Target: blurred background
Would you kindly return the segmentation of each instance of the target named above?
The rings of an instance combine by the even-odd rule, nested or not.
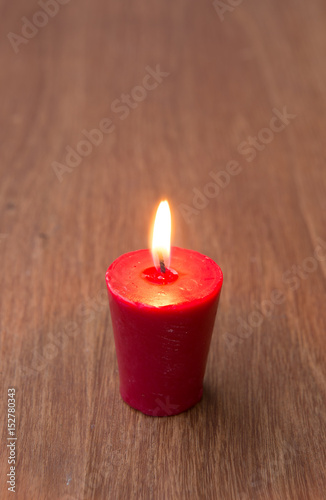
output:
[[[1,312],[2,382],[6,396],[8,386],[17,388],[17,499],[185,498],[258,499],[323,498],[325,487],[325,309],[326,211],[325,140],[325,33],[326,7],[322,1],[218,0],[168,2],[141,0],[132,3],[76,0],[32,0],[1,4],[1,199],[0,246],[1,260]],[[200,251],[220,264],[225,279],[208,363],[203,401],[192,410],[176,417],[158,419],[146,417],[125,405],[119,397],[119,381],[105,285],[105,270],[122,253],[148,247],[152,219],[160,199],[169,199],[173,219],[173,245]],[[1,447],[1,497],[6,498],[7,451]]]

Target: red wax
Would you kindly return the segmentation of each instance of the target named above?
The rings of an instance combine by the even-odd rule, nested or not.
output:
[[[202,397],[205,369],[223,278],[222,272],[218,265],[209,258],[195,251],[171,247],[171,266],[165,273],[155,270],[150,250],[141,250],[122,255],[111,264],[106,273],[106,277],[119,371],[121,396],[126,403],[148,415],[162,416],[178,414],[196,404]]]

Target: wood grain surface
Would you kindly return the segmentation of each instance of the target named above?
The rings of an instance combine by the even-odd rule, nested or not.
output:
[[[325,118],[326,104],[326,6],[324,0],[299,0],[149,1],[126,2],[73,0],[63,2],[1,1],[1,210],[0,233],[1,274],[1,474],[0,497],[31,500],[130,499],[313,500],[326,499],[326,418],[325,315],[326,231]],[[203,401],[191,410],[174,417],[150,418],[128,407],[120,398],[118,372],[104,276],[108,265],[122,253],[148,246],[150,224],[158,202],[167,196],[173,211],[173,244],[207,254],[221,266],[225,279],[208,361]],[[7,388],[16,389],[16,493],[8,492]],[[86,141],[89,131],[101,128],[104,132],[92,132],[93,145]]]

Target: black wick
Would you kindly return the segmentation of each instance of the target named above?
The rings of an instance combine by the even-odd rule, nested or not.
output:
[[[159,256],[160,268],[161,273],[165,273],[166,272],[166,268],[163,257],[161,253],[159,253],[158,256]]]

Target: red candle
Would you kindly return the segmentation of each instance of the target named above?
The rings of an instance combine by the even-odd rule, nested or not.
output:
[[[121,396],[126,403],[148,415],[163,416],[177,414],[195,405],[202,397],[205,368],[223,279],[222,271],[216,263],[207,257],[197,252],[174,247],[170,251],[169,234],[164,242],[153,243],[152,256],[149,250],[141,250],[125,254],[116,259],[107,270],[106,277],[119,371]],[[159,211],[154,230],[154,240],[160,239],[163,234],[170,231],[170,221],[163,223],[163,229],[157,230],[160,217]]]

